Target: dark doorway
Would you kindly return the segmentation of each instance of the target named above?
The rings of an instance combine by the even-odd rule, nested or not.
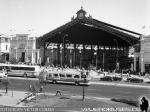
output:
[[[6,61],[9,61],[9,54],[5,54],[6,58]]]
[[[22,52],[21,58],[21,62],[25,62],[25,52]]]

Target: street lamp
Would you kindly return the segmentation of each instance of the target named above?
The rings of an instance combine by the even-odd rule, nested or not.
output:
[[[84,82],[82,86],[83,92],[82,97],[82,101],[86,100],[85,99],[85,85],[87,81],[86,78],[86,74],[85,76],[84,71],[81,72],[81,77],[83,77],[84,81],[82,82]]]

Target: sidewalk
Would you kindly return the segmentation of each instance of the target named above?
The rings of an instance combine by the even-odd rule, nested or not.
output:
[[[115,81],[117,82],[113,81],[113,82],[106,81],[102,81],[94,80],[96,81],[91,81],[90,84],[101,85],[108,85],[117,86],[128,87],[141,88],[150,88],[150,84],[141,83],[137,83],[123,82]]]

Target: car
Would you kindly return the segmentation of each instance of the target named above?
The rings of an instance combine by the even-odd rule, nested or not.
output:
[[[0,79],[4,79],[7,78],[7,73],[2,71],[0,73]]]
[[[110,76],[105,76],[99,79],[102,81],[113,81],[113,78]]]
[[[128,79],[127,77],[127,82],[128,82],[141,83],[143,82],[143,79],[140,78],[130,77]]]
[[[121,81],[123,79],[120,77],[114,76],[112,77],[113,81]]]

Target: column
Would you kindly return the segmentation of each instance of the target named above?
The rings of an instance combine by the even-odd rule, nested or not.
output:
[[[73,55],[73,65],[75,68],[76,64],[76,44],[74,44],[74,48]]]
[[[63,66],[65,66],[66,62],[66,45],[64,40],[63,45]]]
[[[140,52],[140,59],[141,57],[140,61],[140,65],[141,71],[139,71],[143,73],[144,71],[144,52]]]
[[[46,59],[46,43],[44,43],[43,48],[43,60],[41,64],[44,65],[45,65]]]
[[[57,47],[57,55],[56,64],[57,64],[61,65],[60,60],[60,44],[58,42]]]
[[[134,71],[136,71],[136,54],[134,54]]]
[[[93,46],[91,44],[91,64],[93,68]]]
[[[105,71],[105,46],[103,46],[103,71]]]
[[[85,67],[85,61],[84,63],[85,55],[85,49],[86,51],[85,46],[83,43],[83,47],[82,56],[82,66]]]
[[[34,51],[32,49],[32,64],[35,64],[35,60]]]

